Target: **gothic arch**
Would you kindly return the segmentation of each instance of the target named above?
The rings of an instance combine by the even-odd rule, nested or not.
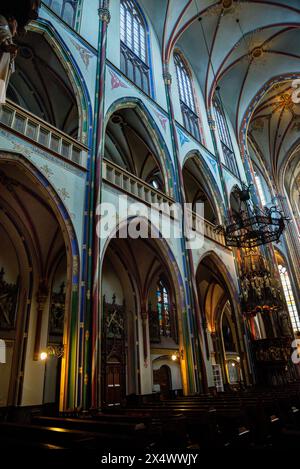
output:
[[[234,303],[235,309],[238,313],[240,311],[239,300],[239,294],[235,284],[232,276],[228,270],[226,266],[220,257],[213,251],[208,251],[200,257],[196,271],[198,271],[200,265],[206,258],[210,258],[212,262],[217,268],[221,275],[222,279],[228,290],[230,297]]]
[[[159,239],[148,239],[149,243],[155,249],[156,255],[168,273],[170,282],[171,280],[174,294],[174,301],[177,306],[177,319],[178,325],[179,349],[186,349],[183,343],[185,340],[185,327],[186,329],[185,318],[186,306],[183,279],[174,255],[166,240],[160,237]],[[100,266],[100,270],[102,273],[104,259],[111,242],[117,233],[125,228],[132,220],[140,222],[143,226],[151,228],[159,237],[159,231],[145,219],[141,217],[132,217],[121,221],[121,223],[116,226],[105,242],[102,250]],[[187,357],[185,357],[181,360],[182,366],[182,377],[183,387],[187,393],[188,370]],[[137,296],[136,300],[141,308],[141,301],[139,289],[137,289]],[[132,284],[136,290],[137,287],[137,283],[133,279]],[[118,241],[116,238],[116,245]]]
[[[53,27],[47,20],[39,20],[30,24],[27,30],[41,35],[47,42],[59,60],[67,76],[71,83],[74,93],[74,97],[76,101],[79,117],[78,139],[84,144],[88,144],[90,137],[90,132],[89,128],[92,122],[92,118],[91,103],[88,90],[83,76],[69,48]]]
[[[66,294],[66,314],[63,335],[63,342],[65,346],[65,352],[62,363],[60,408],[63,409],[73,405],[75,397],[76,361],[77,325],[76,325],[78,309],[79,281],[80,260],[79,255],[79,249],[75,232],[72,221],[64,204],[53,187],[44,175],[30,162],[26,158],[19,154],[11,153],[6,153],[2,151],[0,154],[0,168],[6,169],[12,169],[15,167],[19,174],[24,175],[25,181],[32,184],[32,187],[38,188],[44,199],[44,208],[49,207],[58,226],[65,246],[67,261],[67,268],[68,288]],[[34,245],[35,239],[23,226],[23,222],[16,215],[15,218],[21,238],[24,238],[24,244],[31,259],[30,263],[31,267],[35,266],[31,275],[35,276],[34,283],[36,287],[36,279],[40,278],[39,253]],[[14,213],[10,211],[10,215],[14,216]],[[28,218],[25,211],[25,219]]]
[[[209,198],[213,205],[217,216],[217,223],[221,224],[224,219],[225,215],[225,208],[223,199],[219,188],[215,178],[211,170],[199,151],[200,150],[190,150],[186,155],[183,160],[182,165],[183,170],[189,160],[193,159],[198,168],[201,175],[206,183],[204,188],[207,193]]]
[[[121,98],[112,103],[106,112],[105,119],[105,129],[107,128],[107,124],[114,113],[123,109],[133,109],[141,119],[142,122],[147,132],[151,138],[155,146],[156,151],[159,158],[160,167],[163,174],[165,190],[166,194],[171,197],[174,197],[175,192],[174,187],[175,176],[173,164],[165,141],[152,115],[145,105],[140,99],[132,97]]]

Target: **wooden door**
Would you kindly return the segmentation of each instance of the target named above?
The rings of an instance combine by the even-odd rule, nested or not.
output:
[[[170,366],[164,365],[160,367],[159,378],[159,382],[160,386],[161,394],[164,397],[170,397],[170,392],[172,388],[171,377],[171,371],[169,367]]]
[[[119,362],[112,362],[106,365],[108,366],[106,368],[107,376],[106,402],[107,406],[117,406],[121,405],[122,401],[122,396],[123,390],[121,385],[122,383],[122,364]]]

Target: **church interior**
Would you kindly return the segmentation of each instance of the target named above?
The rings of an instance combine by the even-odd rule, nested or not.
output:
[[[297,449],[300,438],[300,1],[294,0],[1,0],[0,11],[0,448],[58,454],[63,450],[102,453],[109,449],[115,454],[172,452],[180,453],[232,449]]]

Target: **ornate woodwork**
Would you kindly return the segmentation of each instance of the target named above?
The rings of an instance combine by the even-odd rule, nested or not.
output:
[[[125,375],[126,367],[125,344],[125,304],[120,305],[116,304],[116,298],[114,294],[112,298],[112,303],[107,303],[105,295],[103,299],[103,316],[102,339],[102,403],[103,407],[117,406],[121,405],[124,401],[126,393],[126,380]]]
[[[256,382],[261,385],[271,386],[282,385],[294,380],[296,376],[296,371],[291,360],[292,351],[291,346],[291,338],[271,338],[252,341],[252,347],[256,369]]]

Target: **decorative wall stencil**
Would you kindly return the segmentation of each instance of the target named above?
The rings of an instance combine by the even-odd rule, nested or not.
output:
[[[70,196],[68,192],[65,188],[60,188],[62,189],[58,189],[57,191],[61,198],[65,201],[65,200],[70,198]]]
[[[51,170],[47,164],[44,165],[40,168],[41,170],[45,175],[48,179],[50,179],[52,175],[53,177],[54,172]]]
[[[31,150],[25,146],[15,142],[13,142],[13,147],[15,151],[24,155],[29,158],[31,158]]]
[[[164,131],[166,131],[166,124],[168,119],[165,117],[160,113],[154,109],[154,112],[156,116],[157,116]]]
[[[90,63],[90,59],[93,58],[93,54],[90,53],[87,49],[83,47],[74,40],[71,40],[75,47],[79,53],[82,60],[86,68],[86,70],[88,70]]]
[[[0,330],[12,330],[15,328],[16,316],[18,301],[19,279],[16,284],[10,284],[6,282],[4,278],[5,274],[3,266],[0,270]]]
[[[189,139],[181,129],[177,128],[178,135],[179,135],[180,144],[182,147],[185,143],[189,142]]]
[[[109,72],[111,76],[111,90],[116,89],[120,87],[123,88],[128,88],[128,86],[122,81],[120,79],[116,73],[111,70],[109,70]]]
[[[208,159],[214,173],[217,175],[217,161],[213,158],[209,156],[208,155]]]

